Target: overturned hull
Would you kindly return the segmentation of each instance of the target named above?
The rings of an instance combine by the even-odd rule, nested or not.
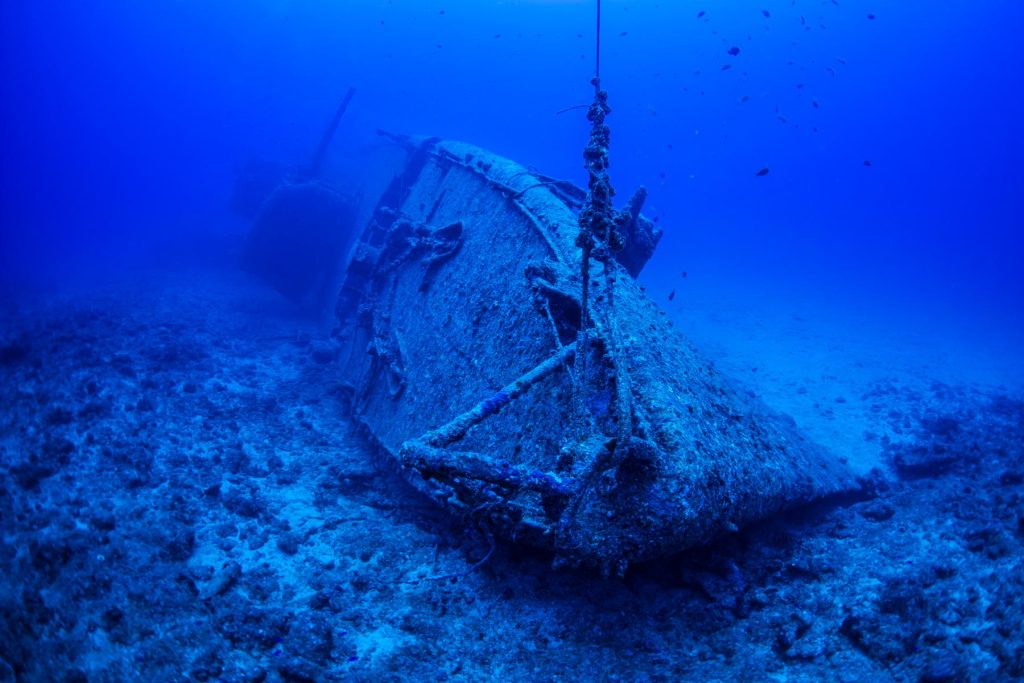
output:
[[[629,563],[680,550],[786,508],[855,487],[854,477],[830,455],[800,434],[791,422],[734,389],[670,322],[628,273],[636,268],[638,243],[652,242],[650,229],[636,229],[621,252],[628,258],[591,268],[592,287],[588,303],[594,325],[581,338],[581,256],[575,240],[581,191],[461,142],[408,141],[401,169],[379,199],[351,255],[337,305],[343,380],[349,388],[354,416],[416,486],[454,512],[500,536],[554,551],[558,561],[620,571]]]

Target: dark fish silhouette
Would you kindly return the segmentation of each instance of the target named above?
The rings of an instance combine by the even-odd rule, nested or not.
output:
[[[705,17],[706,12],[702,10],[698,12],[697,17],[698,19],[703,17],[704,15]]]
[[[771,15],[769,11],[767,10],[761,10],[764,17],[769,18],[770,18]]]
[[[674,299],[675,295],[675,289],[673,289],[669,294],[668,296],[668,300],[671,301]]]
[[[872,162],[869,160],[864,160],[863,163],[864,166],[868,167],[872,166]]]
[[[765,176],[769,174],[770,170],[768,167],[764,167],[755,173],[756,176]]]
[[[733,56],[735,56],[739,54],[741,50],[737,47],[733,46],[733,47],[729,48],[728,53],[729,54]]]

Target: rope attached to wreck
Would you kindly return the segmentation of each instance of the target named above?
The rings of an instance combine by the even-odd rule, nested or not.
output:
[[[632,433],[632,409],[628,375],[619,361],[619,338],[614,310],[614,294],[617,266],[613,254],[624,247],[622,235],[616,228],[624,223],[624,215],[613,208],[612,198],[615,193],[608,174],[609,161],[610,129],[604,121],[611,110],[608,104],[608,94],[600,85],[600,44],[601,2],[597,0],[595,77],[590,81],[594,88],[594,98],[586,114],[591,126],[588,144],[584,150],[584,164],[588,174],[588,191],[587,202],[578,219],[579,229],[575,244],[581,248],[581,324],[577,336],[575,366],[577,382],[574,393],[577,438],[583,440],[587,435],[587,418],[586,395],[589,377],[587,364],[591,342],[591,329],[594,323],[591,313],[591,259],[595,258],[602,264],[606,290],[603,317],[607,346],[606,350],[615,386],[615,417],[618,430],[617,439],[624,444]]]

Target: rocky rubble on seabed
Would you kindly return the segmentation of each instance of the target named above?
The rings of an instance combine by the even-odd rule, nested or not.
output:
[[[259,286],[234,273],[188,273],[5,307],[0,351],[0,681],[459,681],[492,680],[713,681],[997,681],[1024,678],[1024,404],[1017,397],[937,384],[931,394],[901,390],[897,379],[856,400],[877,402],[900,428],[902,439],[883,441],[894,474],[873,478],[867,494],[790,514],[673,558],[633,568],[622,581],[550,569],[548,557],[501,546],[482,567],[471,569],[490,549],[471,521],[459,525],[404,486],[345,423],[331,348]]]

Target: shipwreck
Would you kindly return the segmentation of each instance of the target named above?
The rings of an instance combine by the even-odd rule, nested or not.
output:
[[[583,155],[590,182],[585,190],[463,142],[385,134],[390,173],[356,198],[318,178],[315,169],[278,177],[263,202],[250,203],[255,220],[245,257],[250,268],[295,300],[329,301],[335,315],[332,339],[338,349],[337,374],[347,393],[352,418],[413,485],[453,513],[497,538],[551,550],[557,564],[588,565],[619,574],[630,564],[679,551],[794,506],[856,488],[857,478],[832,454],[802,435],[793,422],[735,388],[675,327],[635,280],[659,242],[660,231],[641,213],[646,193],[641,189],[616,211],[608,171],[607,93],[600,87],[599,66],[588,116],[592,130]],[[347,96],[325,140],[348,104]]]

